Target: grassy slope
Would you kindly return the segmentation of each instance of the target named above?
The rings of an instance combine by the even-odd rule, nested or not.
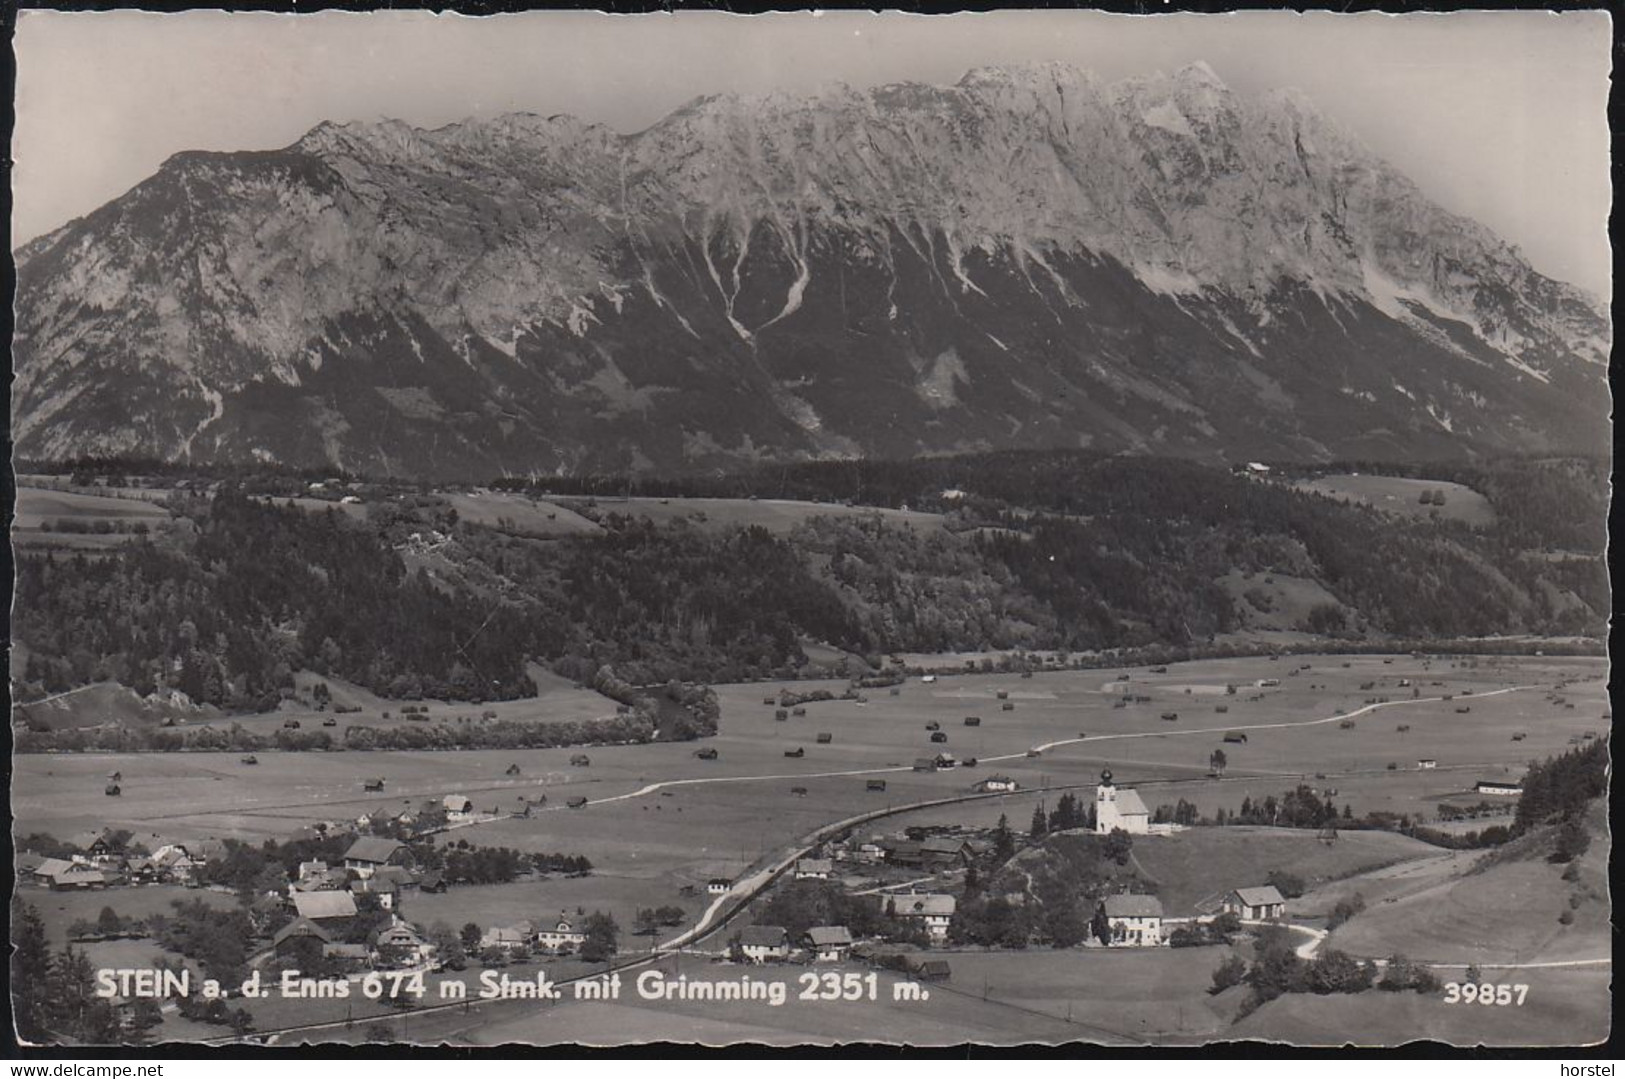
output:
[[[1398,951],[1417,959],[1445,962],[1543,962],[1598,958],[1609,954],[1606,826],[1600,806],[1592,814],[1593,845],[1579,861],[1579,879],[1569,883],[1560,878],[1565,867],[1544,861],[1549,839],[1538,835],[1499,856],[1486,857],[1476,872],[1458,872],[1404,891],[1375,904],[1333,934],[1332,944],[1355,954],[1383,955]],[[1560,925],[1559,916],[1570,907],[1570,896],[1579,898],[1572,925]]]

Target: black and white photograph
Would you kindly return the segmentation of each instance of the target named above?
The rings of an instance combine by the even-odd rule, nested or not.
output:
[[[10,804],[13,1056],[84,1050],[565,1049],[651,1045],[825,1055],[855,1046],[1137,1053],[1238,1045],[1595,1051],[1612,1037],[1608,514],[1613,451],[1609,11],[1119,13],[1078,9],[976,12],[264,12],[22,9],[13,21]]]

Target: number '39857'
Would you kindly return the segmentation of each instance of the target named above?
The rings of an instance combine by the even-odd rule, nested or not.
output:
[[[1529,989],[1528,984],[1484,984],[1469,982],[1449,982],[1444,985],[1444,1002],[1448,1004],[1477,1004],[1485,1006],[1523,1006]]]

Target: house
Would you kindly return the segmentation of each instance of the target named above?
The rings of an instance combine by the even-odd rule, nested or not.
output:
[[[1284,914],[1285,899],[1274,886],[1237,888],[1226,895],[1221,908],[1246,920],[1265,920],[1281,918]]]
[[[471,800],[465,796],[457,795],[448,795],[443,799],[442,804],[448,823],[461,823],[472,819],[475,815],[474,805]]]
[[[1475,789],[1477,793],[1494,795],[1519,796],[1522,792],[1521,782],[1517,781],[1493,780],[1479,780],[1476,784]]]
[[[383,910],[392,911],[398,906],[400,891],[397,883],[375,876],[367,878],[358,878],[350,882],[348,888],[351,895],[357,899],[365,895],[375,896],[378,900],[379,905]]]
[[[424,871],[418,878],[418,889],[425,893],[445,893],[446,885],[442,871],[436,869]]]
[[[370,953],[367,944],[338,942],[325,945],[322,951],[323,956],[341,964],[347,969],[358,969],[369,965]]]
[[[325,929],[304,917],[290,922],[274,935],[272,941],[273,952],[278,959],[291,960],[309,966],[312,958],[324,954],[326,945],[332,943],[332,937]]]
[[[891,915],[921,925],[936,944],[946,940],[949,927],[956,909],[956,899],[953,895],[931,894],[910,892],[887,897],[886,908]]]
[[[893,839],[885,839],[883,843],[886,861],[894,865],[912,867],[922,865],[922,854],[921,843],[913,840]]]
[[[363,792],[382,792],[384,788],[385,779],[380,777],[364,781]]]
[[[378,869],[387,865],[406,866],[413,860],[410,851],[401,841],[375,836],[364,836],[356,839],[346,851],[344,857],[345,868],[355,871],[363,876],[369,876]]]
[[[49,888],[53,890],[78,890],[101,889],[107,887],[107,878],[103,871],[88,864],[75,862],[52,867],[46,878]],[[48,860],[55,863],[60,860]]]
[[[543,928],[536,935],[537,945],[541,948],[554,952],[576,951],[586,940],[585,933],[578,931],[567,917],[561,915],[551,928]]]
[[[521,773],[521,769],[517,763],[512,763],[505,771],[505,775],[510,776],[519,776]]]
[[[871,839],[861,842],[851,849],[850,857],[859,862],[871,864],[883,861],[886,855],[886,849],[880,844]]]
[[[1012,792],[1018,789],[1018,783],[1008,776],[1000,775],[993,775],[979,781],[971,788],[978,792]]]
[[[570,764],[574,767],[586,767],[590,766],[590,758],[584,754],[575,754],[570,759]]]
[[[938,769],[949,769],[958,766],[958,760],[952,755],[946,752],[941,752],[934,759],[934,763]]]
[[[530,948],[535,941],[536,933],[534,926],[528,921],[522,921],[512,926],[494,927],[487,929],[481,937],[479,945],[481,951],[494,950],[509,952]]]
[[[379,967],[398,968],[409,968],[427,965],[435,949],[413,926],[396,917],[390,926],[378,932],[372,942],[375,962]]]
[[[742,930],[740,936],[740,947],[746,959],[752,962],[782,961],[788,958],[790,950],[790,941],[788,933],[784,927],[753,925]]]
[[[194,860],[184,847],[176,844],[160,846],[149,859],[157,879],[171,883],[186,884],[192,882],[202,862]]]
[[[884,792],[887,788],[887,784],[885,780],[879,779],[871,779],[866,782],[866,790],[870,792]]]
[[[335,890],[309,891],[295,891],[289,896],[298,916],[324,926],[346,923],[357,915],[357,909],[352,894],[347,891]]]
[[[933,836],[925,839],[920,843],[921,864],[927,868],[941,868],[963,864],[966,860],[968,855],[966,840],[947,836]]]
[[[839,962],[845,959],[851,950],[853,942],[850,932],[845,926],[815,926],[808,930],[804,939],[805,946],[811,951],[815,962]]]
[[[1150,834],[1150,814],[1139,794],[1131,788],[1117,788],[1112,781],[1112,774],[1108,768],[1102,772],[1096,795],[1096,820],[1095,833],[1105,835],[1116,829],[1121,829],[1130,834]]]
[[[98,864],[107,864],[118,860],[123,852],[122,845],[116,845],[110,829],[105,829],[93,837],[85,846],[86,852],[90,859]]]
[[[937,767],[935,760],[931,758],[917,758],[913,761],[912,770],[918,772],[932,772],[936,771]]]
[[[797,861],[794,872],[794,879],[798,880],[809,879],[817,879],[824,880],[828,879],[833,869],[832,861],[825,859],[802,859]]]
[[[733,882],[726,878],[711,878],[707,884],[707,893],[713,895],[720,895],[725,894],[732,888]]]
[[[951,977],[951,968],[947,959],[935,958],[915,960],[910,964],[910,968],[915,978],[925,981],[948,981]]]
[[[1150,895],[1123,894],[1108,897],[1101,903],[1101,910],[1108,924],[1112,945],[1133,946],[1160,946],[1163,942],[1163,910],[1160,900]]]

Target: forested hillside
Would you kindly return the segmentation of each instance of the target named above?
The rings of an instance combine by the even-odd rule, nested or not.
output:
[[[21,700],[107,679],[146,694],[164,688],[235,711],[273,708],[298,669],[346,679],[390,698],[500,699],[532,693],[523,663],[535,657],[576,681],[592,680],[606,664],[630,684],[793,677],[804,662],[803,641],[821,641],[879,664],[890,652],[1204,646],[1244,625],[1236,599],[1216,582],[1226,574],[1279,574],[1312,583],[1327,596],[1297,628],[1369,647],[1383,640],[1427,640],[1511,633],[1600,635],[1609,595],[1603,562],[1582,555],[1594,539],[1551,503],[1551,490],[1586,513],[1598,506],[1599,472],[1594,464],[1519,462],[1460,471],[1495,503],[1497,521],[1479,529],[1451,519],[1402,518],[1192,462],[1061,453],[808,465],[741,476],[638,484],[639,493],[782,495],[941,510],[945,528],[908,528],[838,505],[779,536],[758,528],[664,524],[584,505],[599,531],[544,538],[461,521],[439,493],[377,484],[355,516],[247,493],[304,491],[299,476],[273,474],[224,483],[213,497],[177,490],[170,509],[187,523],[105,553],[20,553],[13,634],[28,655],[16,693]],[[599,491],[608,482],[549,483],[548,493]]]

